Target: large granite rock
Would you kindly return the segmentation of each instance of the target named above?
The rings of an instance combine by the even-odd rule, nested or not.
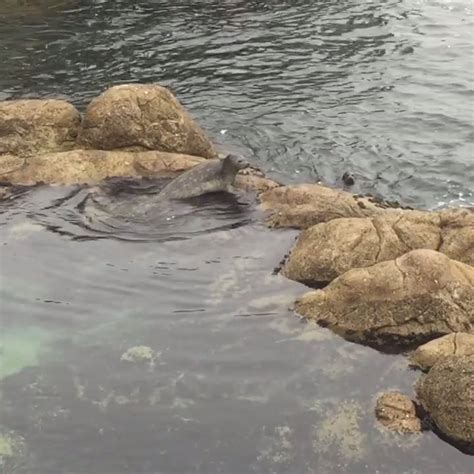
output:
[[[283,274],[289,278],[313,286],[319,286],[332,280],[350,269],[369,266],[379,262],[394,259],[411,250],[422,248],[442,251],[451,258],[470,264],[474,264],[474,209],[454,209],[443,213],[426,212],[406,210],[397,213],[389,212],[373,217],[361,218],[342,218],[315,225],[302,232],[283,270]]]
[[[51,100],[16,100],[0,102],[0,167],[4,155],[30,156],[34,154],[69,150],[74,147],[81,120],[80,114],[73,105],[65,101],[49,99]]]
[[[412,364],[422,369],[427,371],[438,361],[450,356],[455,356],[474,355],[474,334],[464,333],[452,333],[445,336],[438,338],[420,346],[411,354],[410,359]]]
[[[109,150],[116,149],[144,149],[186,154],[201,156],[207,158],[216,158],[217,154],[212,144],[203,131],[195,122],[169,90],[158,85],[149,85],[132,84],[115,86],[109,89],[93,100],[87,107],[78,140],[81,147]]]
[[[421,249],[412,251],[396,259],[379,263],[369,267],[352,269],[332,281],[326,288],[305,294],[296,303],[296,309],[301,315],[314,319],[323,326],[327,326],[350,340],[378,347],[382,349],[396,349],[421,343],[452,332],[474,332],[474,268],[432,250]]]
[[[383,202],[374,198],[357,196],[344,191],[334,189],[316,184],[303,184],[294,186],[283,186],[267,191],[260,196],[262,208],[267,211],[269,217],[268,222],[271,227],[287,227],[305,229],[319,223],[329,221],[333,219],[347,217],[369,217],[388,212],[398,212],[392,206],[396,207],[396,203]]]
[[[433,366],[430,371],[419,380],[416,389],[421,404],[428,413],[441,434],[458,445],[469,453],[474,454],[474,355],[468,356],[453,356],[442,359]]]

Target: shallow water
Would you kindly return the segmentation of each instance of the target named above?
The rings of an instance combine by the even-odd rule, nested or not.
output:
[[[308,289],[271,272],[294,242],[295,231],[267,231],[250,196],[217,194],[161,209],[152,218],[143,219],[138,211],[148,189],[128,183],[124,192],[98,192],[79,187],[38,187],[0,205],[1,263],[0,435],[15,436],[25,446],[17,466],[5,465],[6,472],[45,474],[206,473],[333,473],[348,472],[471,473],[473,461],[429,432],[420,437],[390,435],[378,428],[372,413],[377,392],[397,388],[410,394],[418,373],[410,371],[403,355],[387,355],[347,342],[314,325],[300,322],[290,309],[294,299]],[[472,9],[470,1],[293,2],[64,0],[40,12],[0,16],[1,98],[65,96],[81,108],[110,83],[158,81],[171,87],[223,149],[241,152],[267,171],[287,182],[322,180],[336,186],[345,170],[356,175],[356,191],[371,192],[415,206],[429,208],[473,204],[472,111]],[[131,347],[144,345],[154,349],[155,359],[135,364],[120,358]]]
[[[469,472],[472,460],[430,433],[417,437],[390,435],[378,428],[372,411],[377,392],[398,387],[410,394],[418,374],[410,371],[403,355],[383,355],[374,350],[346,342],[324,329],[297,319],[290,309],[295,298],[308,289],[273,273],[273,269],[295,239],[295,231],[268,231],[248,196],[215,195],[175,205],[171,221],[167,213],[137,227],[136,213],[124,218],[126,208],[134,210],[136,193],[102,194],[97,201],[97,191],[76,187],[38,187],[1,204],[2,246],[2,328],[0,433],[16,436],[24,444],[19,469],[5,472],[97,474],[212,472],[230,473],[345,472]],[[149,346],[154,352],[153,359],[139,362],[124,361],[121,355],[134,346]]]

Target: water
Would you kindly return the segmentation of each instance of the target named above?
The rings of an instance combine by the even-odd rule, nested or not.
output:
[[[295,231],[267,231],[250,195],[218,195],[183,203],[145,220],[132,211],[147,190],[127,183],[124,193],[97,194],[80,187],[38,187],[0,204],[1,272],[0,436],[13,436],[22,448],[17,462],[4,465],[4,471],[41,474],[210,473],[333,473],[348,472],[471,473],[473,460],[428,432],[421,437],[391,435],[379,429],[372,413],[377,392],[397,388],[409,394],[419,374],[409,370],[403,355],[387,355],[347,342],[314,325],[300,322],[290,309],[294,299],[308,289],[271,272],[294,242]],[[370,192],[413,206],[428,208],[473,204],[472,3],[465,1],[293,2],[64,0],[17,12],[0,8],[0,99],[23,97],[66,97],[82,110],[90,99],[112,83],[157,81],[171,87],[221,147],[242,153],[271,174],[289,182],[322,180],[338,186],[344,170],[356,175],[356,191]],[[155,360],[135,364],[120,359],[125,350],[142,344],[154,350]]]

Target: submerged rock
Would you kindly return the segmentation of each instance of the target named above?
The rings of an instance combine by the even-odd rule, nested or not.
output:
[[[347,192],[334,189],[316,184],[303,184],[294,186],[281,186],[263,193],[260,197],[262,208],[269,213],[269,225],[273,227],[287,227],[305,229],[319,223],[342,217],[368,217],[384,213],[389,206],[380,201],[369,198],[356,196]]]
[[[456,332],[436,339],[420,346],[411,354],[410,359],[412,364],[424,370],[429,370],[435,363],[444,358],[451,356],[455,356],[474,355],[474,334]]]
[[[26,456],[25,442],[23,438],[9,433],[2,433],[0,430],[0,472],[7,474],[10,473],[20,472],[20,469],[24,464]]]
[[[303,316],[314,319],[319,323],[344,336],[349,340],[382,348],[399,348],[421,343],[452,332],[474,331],[474,267],[452,260],[440,253],[432,250],[421,249],[412,251],[394,260],[379,263],[369,267],[352,269],[335,279],[324,289],[307,293],[296,302],[296,309]]]
[[[157,356],[154,350],[148,346],[136,346],[129,348],[126,352],[122,354],[120,360],[125,361],[138,363],[141,362],[153,363],[153,362]]]
[[[81,120],[80,114],[73,105],[63,100],[35,100],[14,100],[0,102],[0,176],[2,171],[2,155],[9,155],[28,156],[34,154],[68,150],[74,147]]]
[[[444,214],[416,211],[401,211],[397,213],[391,212],[369,218],[342,218],[315,225],[304,231],[300,236],[283,271],[288,278],[315,286],[328,282],[352,268],[365,267],[383,261],[395,259],[409,251],[422,248],[436,250],[446,253],[449,257],[470,264],[474,261],[474,213],[466,209],[455,209]]]
[[[474,355],[467,356],[451,356],[443,359],[436,363],[427,374],[420,379],[416,387],[417,394],[422,405],[429,414],[439,432],[468,452],[474,455]]]
[[[388,392],[381,395],[377,400],[375,411],[376,416],[379,422],[392,431],[414,433],[421,432],[422,428],[421,421],[416,412],[416,407],[413,401],[407,396],[399,392]]]
[[[217,154],[212,144],[205,134],[168,89],[158,85],[129,84],[112,87],[93,100],[87,107],[78,139],[79,144],[83,147],[109,150],[126,148],[155,150],[201,156],[207,158],[216,158]]]

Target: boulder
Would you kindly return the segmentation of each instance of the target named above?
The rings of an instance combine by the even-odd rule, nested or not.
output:
[[[322,290],[313,291],[302,296],[296,303],[296,309],[302,315],[313,319],[350,340],[388,350],[392,350],[423,343],[440,336],[454,332],[474,332],[474,268],[449,258],[443,254],[432,250],[420,249],[409,252],[397,259],[378,263],[369,267],[352,269],[337,278]]]
[[[375,411],[376,416],[380,423],[390,430],[398,432],[405,432],[416,433],[422,431],[421,419],[417,416],[416,407],[413,401],[407,396],[398,392],[388,392],[381,395],[377,400]]]
[[[283,270],[283,274],[289,278],[316,287],[328,282],[340,275],[353,268],[369,266],[379,262],[394,259],[411,250],[422,248],[442,251],[452,258],[470,264],[474,261],[474,213],[466,209],[454,209],[442,217],[439,213],[404,210],[397,213],[389,212],[374,217],[358,218],[340,218],[313,226],[302,232]]]
[[[0,177],[12,184],[34,185],[38,183],[55,184],[96,183],[108,177],[126,177],[149,176],[172,173],[187,170],[205,159],[188,155],[159,152],[158,151],[138,152],[111,151],[93,150],[72,150],[65,152],[37,155],[23,159],[16,158],[17,162],[9,160],[6,173],[1,173],[3,164],[0,160]]]
[[[109,89],[93,100],[87,107],[78,139],[81,147],[107,150],[120,149],[144,149],[201,156],[207,158],[216,158],[217,154],[212,144],[203,131],[195,122],[169,90],[159,85],[151,85],[131,84],[115,86]]]
[[[372,197],[363,197],[316,184],[303,184],[292,186],[283,186],[272,189],[262,194],[260,198],[262,208],[267,212],[269,217],[268,222],[271,227],[285,227],[305,229],[319,223],[338,218],[351,217],[369,217],[381,214],[385,212],[397,212],[397,203],[384,202]]]
[[[411,354],[410,359],[412,364],[422,369],[427,371],[437,362],[442,359],[451,356],[455,356],[474,355],[474,334],[464,333],[452,333],[445,336],[438,338],[420,346]]]
[[[419,380],[416,387],[418,397],[423,407],[430,416],[440,434],[456,444],[462,449],[474,455],[474,355],[467,356],[452,356],[442,359],[433,366],[430,371]]]
[[[9,155],[28,156],[33,154],[69,150],[74,147],[81,120],[80,114],[73,105],[63,100],[14,100],[0,102],[0,164],[3,159],[3,155]]]

